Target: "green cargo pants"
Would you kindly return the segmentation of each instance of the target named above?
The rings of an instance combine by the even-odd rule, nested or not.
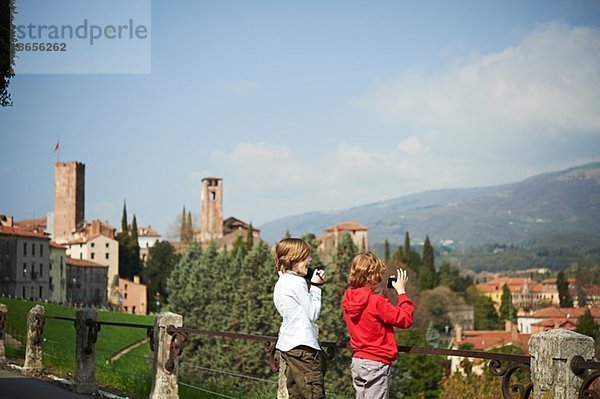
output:
[[[325,359],[322,351],[306,346],[298,346],[286,352],[281,351],[281,357],[286,363],[286,383],[289,396],[289,399],[325,399],[324,376],[326,369]]]

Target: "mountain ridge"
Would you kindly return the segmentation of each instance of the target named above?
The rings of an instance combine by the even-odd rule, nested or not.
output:
[[[406,230],[417,241],[429,235],[433,243],[453,243],[456,247],[463,248],[492,243],[504,243],[519,244],[546,234],[571,232],[600,237],[600,184],[600,161],[572,167],[559,171],[547,172],[513,183],[482,187],[430,190],[331,212],[309,212],[273,220],[260,226],[262,237],[272,243],[281,238],[287,229],[294,236],[310,233],[320,236],[326,227],[344,221],[352,220],[369,227],[369,242],[373,244],[382,243],[386,238],[392,243],[402,243]]]

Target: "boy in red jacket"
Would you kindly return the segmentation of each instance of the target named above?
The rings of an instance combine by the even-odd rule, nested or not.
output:
[[[384,295],[373,293],[375,289],[381,281],[385,268],[383,262],[370,252],[357,254],[351,261],[348,280],[350,287],[345,291],[342,303],[344,319],[348,328],[353,356],[351,370],[357,399],[385,399],[389,397],[391,377],[391,363],[396,359],[398,351],[393,328],[407,328],[412,325],[414,307],[413,303],[406,294],[405,290],[407,279],[406,271],[401,269],[397,270],[397,280],[391,284],[398,293],[398,306],[393,306]]]

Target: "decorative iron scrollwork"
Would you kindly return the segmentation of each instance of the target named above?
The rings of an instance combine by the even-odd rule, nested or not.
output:
[[[95,321],[88,317],[85,322],[87,329],[87,342],[84,351],[85,355],[91,355],[93,352],[93,346],[97,341],[97,335],[101,328],[101,324]]]
[[[264,351],[269,354],[269,364],[270,370],[274,373],[279,371],[280,364],[280,360],[278,356],[275,355],[276,350],[275,346],[275,342],[267,341],[264,345]]]
[[[493,358],[489,363],[489,369],[492,374],[496,376],[502,376],[502,391],[504,399],[511,399],[511,393],[518,393],[520,399],[528,399],[533,389],[533,382],[526,385],[518,384],[514,384],[510,385],[510,380],[514,373],[520,369],[530,373],[530,368],[528,365],[521,363],[509,363],[506,367],[502,368],[502,361]]]
[[[154,352],[154,327],[148,327],[146,331],[146,334],[149,340],[149,345],[152,352]]]
[[[33,323],[32,327],[33,337],[33,344],[37,345],[41,343],[43,335],[43,331],[45,322],[45,318],[43,315],[39,314],[35,314]]]
[[[585,377],[578,394],[578,399],[600,399],[600,394],[596,391],[590,388],[594,381],[600,378],[600,371],[596,371],[586,376],[587,370],[592,369],[600,370],[600,362],[594,361],[586,361],[582,356],[578,355],[571,358],[570,367],[574,374]]]
[[[173,326],[174,325],[169,325],[166,330],[167,334],[172,335],[169,352],[169,358],[165,364],[165,369],[168,373],[172,373],[175,368],[175,362],[177,358],[181,355],[184,345],[187,339],[188,334],[180,329]]]

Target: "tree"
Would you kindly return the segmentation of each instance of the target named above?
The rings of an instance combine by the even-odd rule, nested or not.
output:
[[[190,243],[193,239],[193,229],[191,212],[186,212],[185,206],[184,204],[180,220],[179,237],[180,241],[186,243]]]
[[[149,311],[159,311],[156,305],[156,301],[160,301],[161,306],[165,305],[169,299],[167,287],[167,282],[175,266],[178,262],[179,256],[175,253],[175,249],[172,244],[167,241],[158,241],[149,250],[149,257],[146,265],[145,272],[147,288],[147,302]]]
[[[470,286],[465,291],[466,295],[465,295],[467,302],[473,306],[474,310],[474,326],[475,330],[492,330],[498,328],[499,324],[498,315],[494,307],[494,303],[490,298],[480,294],[474,286]]]
[[[403,250],[403,257],[404,259],[408,259],[410,255],[411,249],[410,242],[410,238],[408,230],[406,233],[405,231],[405,236]]]
[[[439,285],[448,287],[455,292],[461,293],[465,293],[467,288],[473,284],[473,279],[469,276],[462,276],[458,268],[449,264],[448,262],[444,262],[440,267],[439,276]]]
[[[245,240],[246,249],[249,253],[251,251],[254,245],[253,227],[251,222],[249,225],[249,226],[248,230],[246,234],[246,242]]]
[[[569,293],[569,284],[562,270],[557,275],[556,283],[558,292],[559,300],[559,306],[562,308],[568,307],[572,307],[573,303],[571,297]]]
[[[122,211],[121,230],[123,232],[127,232],[129,227],[128,224],[126,206],[126,200],[124,200],[123,211]]]
[[[583,315],[579,317],[576,327],[576,332],[589,336],[597,340],[600,336],[600,327],[593,317],[589,308],[587,308]]]
[[[428,234],[424,240],[422,260],[423,264],[423,268],[427,270],[431,276],[433,285],[432,288],[437,286],[438,281],[435,266],[434,251],[429,239]]]
[[[384,261],[386,264],[390,261],[391,257],[390,248],[390,244],[388,240],[386,239],[385,238],[384,245]]]
[[[516,322],[516,310],[512,302],[512,295],[509,288],[506,282],[503,286],[500,308],[499,309],[499,328],[504,328],[505,321],[509,320],[512,322]]]
[[[14,11],[10,8],[14,7],[14,2],[6,0],[0,2],[0,105],[3,107],[11,106],[12,102],[10,94],[8,90],[10,80],[14,76],[14,59],[16,40],[14,21]]]

